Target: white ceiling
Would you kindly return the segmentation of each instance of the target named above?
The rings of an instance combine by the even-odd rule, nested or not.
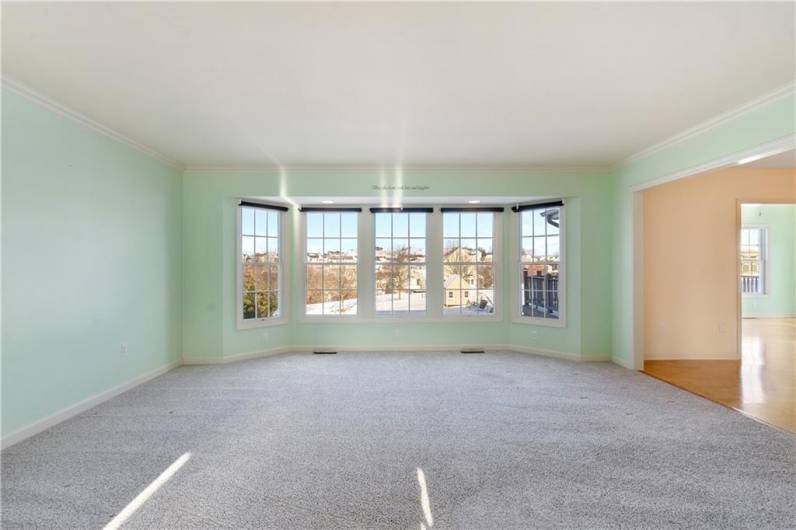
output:
[[[796,168],[796,150],[790,150],[770,157],[765,158],[746,164],[747,166],[765,168]]]
[[[3,75],[188,166],[340,165],[602,165],[612,163],[794,80],[794,3],[410,3],[286,4],[236,3],[5,3],[2,7]]]

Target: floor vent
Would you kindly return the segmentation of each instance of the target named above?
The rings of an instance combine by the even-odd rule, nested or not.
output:
[[[483,354],[486,352],[482,349],[472,348],[474,349],[462,349],[461,348],[460,353],[465,354]]]
[[[333,355],[338,353],[335,351],[331,351],[325,350],[327,351],[313,351],[313,354],[318,355]]]

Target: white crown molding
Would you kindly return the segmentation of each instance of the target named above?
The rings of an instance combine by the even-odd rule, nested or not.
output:
[[[183,170],[183,165],[179,162],[146,145],[140,143],[117,131],[99,123],[79,112],[65,106],[39,93],[19,82],[2,75],[1,79],[3,88],[15,93],[42,107],[71,119],[97,132],[113,139],[155,159],[179,170]]]
[[[454,171],[467,172],[478,172],[489,171],[509,173],[524,173],[533,172],[556,173],[609,173],[612,169],[613,165],[569,166],[497,165],[408,165],[399,167],[395,166],[375,165],[355,165],[349,164],[333,165],[307,165],[303,164],[291,165],[278,165],[257,166],[186,166],[182,169],[187,173],[227,172],[232,173],[285,172],[329,172],[333,171],[364,172],[371,173],[384,171],[388,176],[398,172],[405,173]]]
[[[615,165],[619,167],[633,161],[646,157],[712,129],[773,102],[793,94],[796,90],[796,80],[769,93],[731,109],[695,126],[685,130],[661,142],[655,144],[625,158]]]

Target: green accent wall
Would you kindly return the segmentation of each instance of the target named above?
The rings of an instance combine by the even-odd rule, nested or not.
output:
[[[611,289],[610,285],[613,195],[610,175],[589,172],[475,171],[457,170],[405,171],[399,177],[374,170],[276,171],[186,171],[183,182],[183,349],[187,362],[213,360],[289,346],[384,347],[439,346],[469,344],[508,344],[572,354],[588,359],[607,359],[611,352]],[[290,270],[289,322],[283,325],[238,330],[236,318],[236,204],[240,197],[308,196],[339,197],[381,197],[373,186],[429,187],[426,191],[407,191],[404,196],[419,197],[474,196],[488,202],[490,196],[539,196],[567,198],[567,327],[559,328],[510,323],[509,280],[516,272],[508,257],[510,231],[504,228],[515,220],[513,212],[504,213],[502,321],[497,322],[357,323],[333,324],[300,322],[303,303],[301,296],[302,267],[298,238],[293,236],[287,266]],[[289,212],[293,235],[297,234],[298,213],[294,209]]]
[[[613,361],[627,367],[633,367],[634,360],[632,327],[633,295],[627,272],[633,269],[631,208],[634,190],[672,175],[796,134],[796,92],[790,90],[782,96],[748,110],[680,141],[620,165],[615,171],[615,183],[614,248],[616,263],[613,272],[615,291],[613,323]]]
[[[768,229],[768,263],[767,292],[763,295],[747,295],[742,297],[742,317],[769,317],[796,316],[796,204],[768,204],[752,205],[744,204],[741,208],[743,227],[764,227]]]
[[[60,114],[47,109],[5,88],[2,94],[2,432],[4,436],[99,393],[178,360],[181,352],[181,172]],[[127,354],[120,354],[122,342],[129,344]]]

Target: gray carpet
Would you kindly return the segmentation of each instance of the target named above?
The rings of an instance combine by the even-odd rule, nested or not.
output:
[[[608,364],[579,364],[512,353],[477,355],[441,353],[345,353],[332,356],[293,354],[220,366],[182,367],[2,452],[2,527],[99,528],[107,523],[180,456],[189,451],[192,457],[127,521],[126,528],[418,528],[430,526],[421,508],[417,467],[424,471],[434,528],[789,528],[796,522],[796,438],[651,378]]]

